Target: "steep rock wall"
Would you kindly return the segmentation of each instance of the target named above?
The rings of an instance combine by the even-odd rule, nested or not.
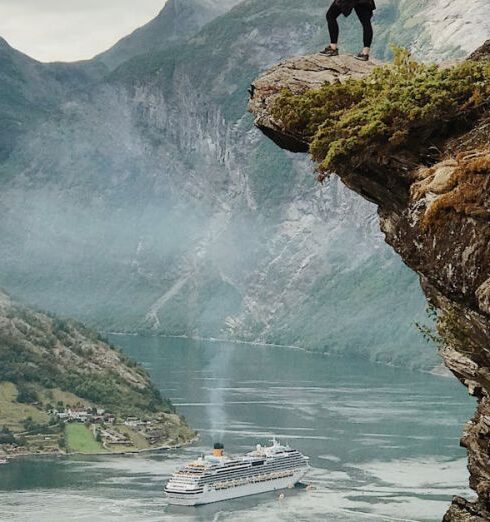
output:
[[[443,318],[441,327],[451,341],[442,345],[441,354],[447,366],[478,400],[477,414],[466,426],[461,444],[468,449],[470,484],[479,497],[475,503],[457,497],[445,517],[447,521],[490,521],[490,268],[490,119],[485,114],[470,130],[450,132],[444,139],[432,140],[430,135],[424,136],[420,146],[400,150],[381,164],[376,157],[368,158],[339,175],[349,188],[378,205],[380,224],[386,240],[400,255],[406,264],[419,274],[424,291],[430,302],[440,310]],[[284,88],[296,94],[316,88],[325,82],[331,83],[369,74],[373,64],[359,64],[348,57],[329,58],[314,55],[285,61],[268,71],[252,84],[250,106],[257,126],[281,147],[297,152],[307,152],[309,144],[302,134],[285,130],[283,123],[274,119],[271,109],[277,97]],[[481,60],[490,59],[489,41],[471,56]],[[437,153],[428,153],[429,145],[437,145]]]

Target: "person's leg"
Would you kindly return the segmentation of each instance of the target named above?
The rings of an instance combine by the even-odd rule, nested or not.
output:
[[[337,20],[341,13],[340,7],[334,2],[330,7],[326,15],[330,37],[330,47],[335,50],[337,48],[339,33],[339,26]]]
[[[363,40],[364,48],[362,54],[369,56],[369,54],[373,39],[373,30],[371,20],[373,15],[373,11],[369,6],[356,6],[355,9],[357,15],[362,25],[363,29]]]

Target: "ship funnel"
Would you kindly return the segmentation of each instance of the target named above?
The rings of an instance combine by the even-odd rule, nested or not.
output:
[[[220,443],[215,443],[217,444],[214,444],[213,456],[218,457],[223,457],[224,453],[224,445]]]

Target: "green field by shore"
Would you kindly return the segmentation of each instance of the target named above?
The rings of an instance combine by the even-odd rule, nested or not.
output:
[[[65,428],[66,443],[68,451],[78,453],[88,453],[86,454],[102,453],[106,451],[101,444],[96,441],[91,430],[82,424],[77,424],[67,424]]]

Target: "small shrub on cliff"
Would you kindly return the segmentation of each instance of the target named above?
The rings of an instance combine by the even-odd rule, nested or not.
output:
[[[33,404],[39,402],[39,396],[34,388],[23,383],[19,383],[17,387],[18,389],[17,402],[24,404]]]
[[[468,355],[476,353],[481,349],[472,340],[471,332],[468,331],[468,326],[465,322],[465,318],[461,311],[454,308],[449,307],[444,310],[440,310],[431,303],[427,309],[427,314],[430,321],[429,325],[425,324],[415,323],[427,342],[435,344],[440,352],[450,349],[455,350],[463,355]]]
[[[394,48],[395,56],[393,64],[376,68],[369,76],[361,79],[350,79],[344,83],[326,84],[319,90],[307,92],[299,96],[284,91],[273,106],[273,116],[282,122],[288,131],[302,136],[311,143],[310,150],[313,157],[319,164],[319,172],[324,173],[359,166],[374,156],[380,160],[415,137],[420,141],[424,139],[418,132],[423,131],[423,135],[443,135],[452,124],[476,117],[479,109],[484,110],[488,107],[490,92],[490,63],[466,61],[449,68],[441,69],[434,65],[420,64],[412,60],[408,51]]]

